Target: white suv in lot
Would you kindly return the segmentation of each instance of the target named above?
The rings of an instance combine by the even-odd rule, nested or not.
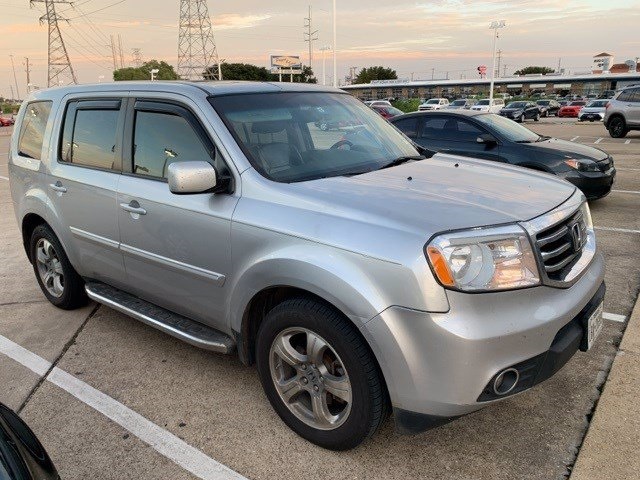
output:
[[[418,110],[423,111],[438,110],[443,109],[449,106],[449,100],[445,98],[433,98],[426,101],[419,106]]]
[[[505,107],[505,103],[504,99],[498,98],[494,98],[493,100],[487,99],[481,99],[474,105],[470,109],[475,111],[479,111],[491,113],[499,113],[501,109]]]
[[[266,396],[282,420],[301,436],[328,449],[353,448],[377,430],[391,411],[399,432],[415,434],[529,389],[556,373],[578,349],[588,350],[599,332],[604,291],[604,260],[597,247],[586,197],[572,185],[547,174],[510,166],[423,150],[362,102],[340,90],[301,84],[230,82],[119,82],[49,89],[31,93],[20,109],[8,156],[11,193],[27,256],[45,297],[59,308],[72,309],[86,303],[87,297],[198,347],[225,354],[237,353],[243,363],[256,365]],[[322,131],[317,122],[328,118],[339,127]]]

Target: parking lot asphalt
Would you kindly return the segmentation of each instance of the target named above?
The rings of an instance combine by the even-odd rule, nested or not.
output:
[[[90,306],[74,312],[60,311],[44,301],[23,250],[10,199],[6,168],[9,138],[0,134],[0,297],[0,336],[55,365],[54,371],[38,373],[0,352],[0,401],[19,411],[44,443],[64,479],[232,478],[232,472],[223,470],[209,477],[188,472],[189,458],[210,458],[250,479],[289,478],[446,479],[564,479],[571,470],[639,290],[640,276],[640,132],[631,133],[625,141],[610,139],[601,124],[580,125],[573,121],[552,118],[525,124],[536,132],[590,145],[602,138],[595,146],[613,154],[619,171],[614,193],[591,204],[599,247],[607,261],[605,310],[610,316],[594,349],[586,354],[578,353],[556,376],[530,391],[426,433],[409,437],[395,434],[391,420],[372,440],[352,451],[342,453],[325,451],[300,439],[281,422],[264,397],[255,368],[242,366],[236,357],[213,354],[191,347],[105,307]],[[166,434],[159,445],[130,423],[135,413]],[[64,388],[55,382],[56,368],[71,375],[80,389]],[[112,401],[108,406],[85,399],[92,387]],[[122,407],[131,413],[123,420],[112,412]]]

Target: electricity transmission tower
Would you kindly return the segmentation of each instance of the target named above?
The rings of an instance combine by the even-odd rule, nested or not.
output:
[[[318,30],[312,30],[312,8],[309,4],[308,11],[308,17],[305,17],[305,22],[304,26],[305,30],[304,35],[304,41],[309,43],[309,67],[313,68],[313,42],[318,40]]]
[[[77,79],[69,58],[61,33],[58,23],[59,20],[64,21],[68,21],[57,15],[55,8],[55,4],[71,4],[72,2],[65,0],[30,0],[30,5],[37,2],[45,4],[46,13],[39,20],[41,24],[46,21],[48,25],[48,76],[47,87],[68,84],[77,84]]]
[[[182,79],[191,80],[198,80],[204,78],[210,80],[222,80],[221,67],[214,38],[206,0],[180,0],[179,38],[178,57],[178,74]],[[217,73],[206,70],[217,64]]]
[[[132,51],[133,63],[134,67],[139,68],[142,64],[142,52],[140,48],[133,48]]]

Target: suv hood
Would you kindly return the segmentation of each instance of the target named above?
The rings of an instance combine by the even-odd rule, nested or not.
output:
[[[535,149],[540,149],[545,151],[545,153],[554,154],[554,153],[563,158],[586,158],[596,161],[600,161],[608,158],[608,154],[603,151],[596,148],[581,144],[564,140],[554,138],[550,138],[546,140],[529,144],[522,144]]]
[[[309,208],[329,216],[343,218],[417,234],[426,241],[430,236],[443,231],[525,221],[543,214],[567,200],[575,192],[575,187],[550,175],[516,167],[499,165],[493,162],[437,153],[431,158],[351,177],[335,177],[288,185],[295,190],[300,201],[299,206]]]

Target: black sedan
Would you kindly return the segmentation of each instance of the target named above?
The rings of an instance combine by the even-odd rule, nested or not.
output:
[[[601,150],[588,146],[539,135],[516,123],[498,115],[466,110],[453,111],[419,112],[398,116],[389,121],[419,145],[430,151],[460,155],[495,161],[521,166],[554,174],[570,182],[582,190],[589,200],[606,196],[611,190],[616,172],[612,157]]]
[[[5,480],[59,480],[59,476],[47,453],[32,431],[11,409],[0,403],[0,479]]]
[[[502,108],[499,112],[500,115],[522,123],[527,119],[539,120],[541,115],[540,110],[535,103],[522,101],[510,102],[506,107]]]
[[[536,103],[540,111],[542,117],[546,117],[554,115],[558,115],[557,114],[561,106],[559,102],[555,100],[551,99],[544,99],[542,100],[538,100]]]

